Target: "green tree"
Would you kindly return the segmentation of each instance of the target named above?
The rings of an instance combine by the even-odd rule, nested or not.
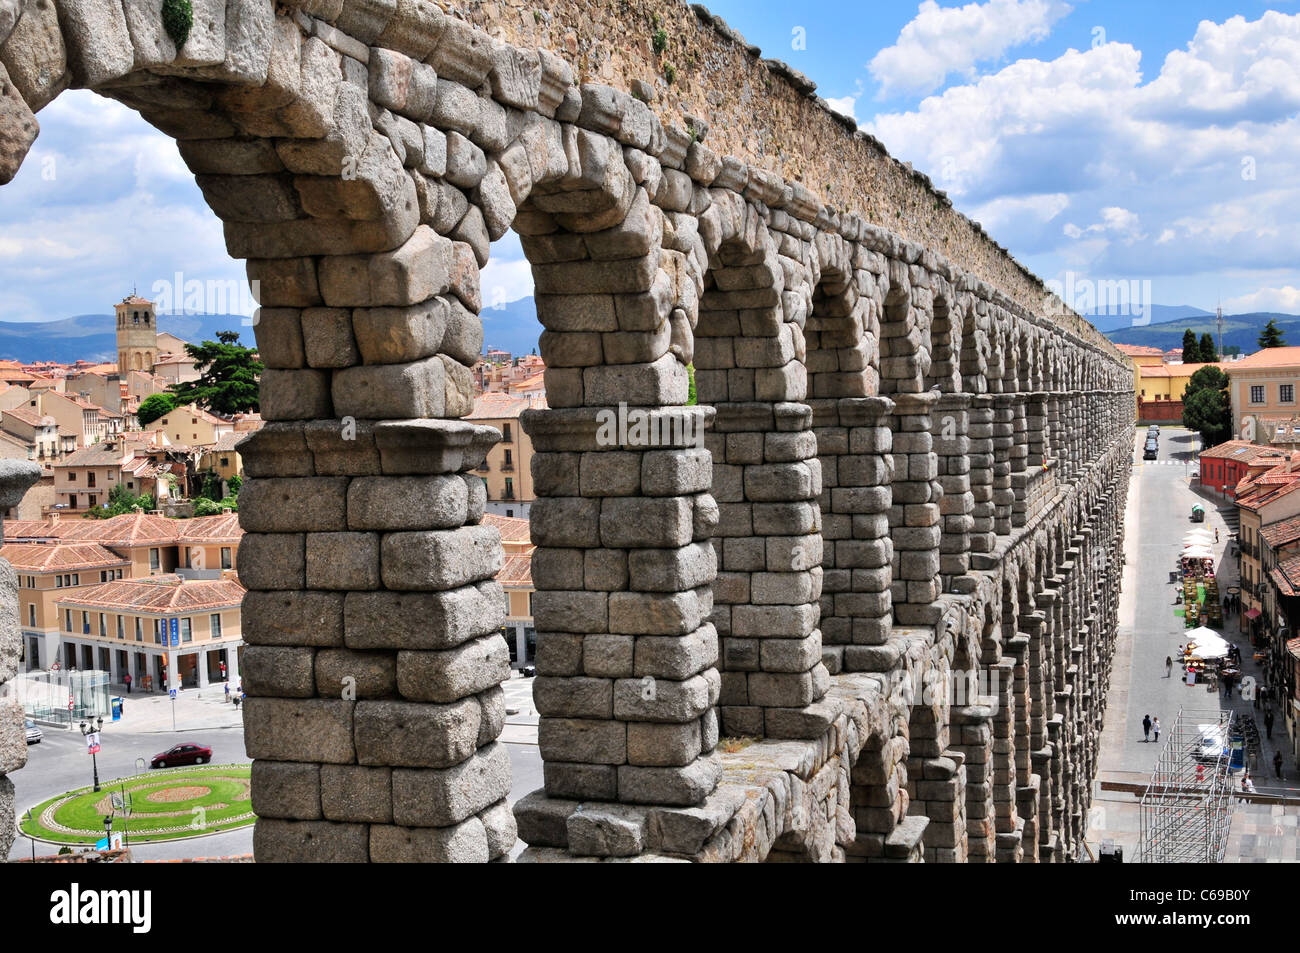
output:
[[[177,405],[176,397],[172,394],[164,392],[146,397],[141,403],[137,411],[137,417],[142,428],[146,428],[150,424],[171,412]]]
[[[1202,334],[1199,345],[1199,357],[1201,362],[1208,363],[1218,362],[1219,358],[1212,336],[1207,332]]]
[[[1184,392],[1183,425],[1201,435],[1205,447],[1213,446],[1230,438],[1232,430],[1231,408],[1228,393],[1229,380],[1227,374],[1215,367],[1204,367],[1197,370],[1190,378]]]
[[[259,405],[258,379],[265,366],[256,358],[256,350],[238,345],[238,332],[220,330],[217,342],[205,341],[200,345],[186,344],[186,351],[202,374],[197,381],[177,383],[170,388],[179,405],[195,403],[217,414],[228,416],[238,413],[256,411]]]
[[[1200,351],[1194,331],[1189,328],[1185,330],[1182,345],[1182,359],[1183,363],[1200,363]]]
[[[155,502],[152,496],[147,494],[139,496],[134,495],[119,482],[110,490],[106,506],[98,507],[88,511],[86,515],[91,518],[108,518],[133,512],[138,506],[140,510],[147,512],[155,508]]]
[[[1261,332],[1258,338],[1258,345],[1261,349],[1285,346],[1285,338],[1273,319],[1270,319],[1265,327]]]

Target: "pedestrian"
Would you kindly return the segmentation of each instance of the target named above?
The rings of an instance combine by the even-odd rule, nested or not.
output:
[[[1216,526],[1215,533],[1215,542],[1218,543],[1219,541],[1219,530]]]
[[[1150,733],[1152,725],[1152,722],[1149,714],[1144,714],[1144,717],[1142,721],[1142,725],[1144,733],[1144,742],[1150,742]]]
[[[127,693],[130,694],[132,686],[132,677],[129,672],[124,675],[124,682],[126,689]]]
[[[1152,729],[1154,736],[1154,741],[1158,743],[1160,731],[1160,725],[1158,717],[1155,717],[1152,722]]]
[[[1276,776],[1279,779],[1283,778],[1283,757],[1281,751],[1275,751],[1273,760]]]
[[[1172,657],[1167,656],[1165,666],[1166,664],[1166,678],[1170,678],[1172,673],[1172,666],[1173,664]]]
[[[224,684],[224,698],[227,703],[229,703],[231,698],[231,692],[230,687],[228,681]]]
[[[1263,719],[1266,732],[1266,738],[1271,740],[1271,734],[1274,723],[1274,717],[1271,709],[1266,711]]]
[[[1255,793],[1255,788],[1253,782],[1248,773],[1243,773],[1241,784],[1243,793]]]
[[[221,662],[219,668],[220,666],[220,676],[222,680],[226,680],[226,666],[224,662]]]

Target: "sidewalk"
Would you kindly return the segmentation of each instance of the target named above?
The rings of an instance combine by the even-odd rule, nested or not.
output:
[[[132,732],[162,732],[202,730],[242,726],[242,709],[225,700],[224,691],[225,683],[216,683],[204,689],[193,688],[180,690],[174,703],[174,730],[173,725],[173,703],[168,694],[159,692],[126,694],[124,686],[113,686],[113,694],[123,699],[122,719],[114,724]]]

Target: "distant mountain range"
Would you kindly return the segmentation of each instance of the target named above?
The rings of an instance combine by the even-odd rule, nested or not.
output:
[[[1219,344],[1215,316],[1207,311],[1171,320],[1156,321],[1144,326],[1133,326],[1129,323],[1113,330],[1102,329],[1110,340],[1116,343],[1156,347],[1166,351],[1181,348],[1185,331],[1189,328],[1199,337],[1208,332]],[[1287,344],[1300,345],[1300,315],[1271,312],[1255,312],[1235,315],[1224,315],[1222,346],[1226,351],[1236,346],[1241,354],[1250,354],[1258,349],[1258,336],[1269,320],[1275,321]]]
[[[0,322],[0,359],[17,360],[26,363],[45,360],[69,363],[82,359],[95,362],[116,362],[115,317],[111,314],[84,314],[69,318],[45,322]],[[217,331],[235,331],[241,335],[241,343],[251,346],[253,339],[252,328],[243,324],[246,318],[240,315],[223,314],[158,315],[159,332],[168,332],[188,342],[199,343],[205,340],[216,340]]]
[[[1213,313],[1191,306],[1152,305],[1147,309],[1150,314],[1144,314],[1141,319],[1148,324],[1158,324],[1170,321],[1182,321],[1191,318],[1213,318]],[[1095,311],[1083,314],[1099,330],[1105,333],[1127,329],[1133,325],[1134,316],[1126,314],[1108,314]]]
[[[86,314],[49,322],[0,322],[0,358],[28,362],[48,359],[68,364],[79,359],[112,362],[117,358],[113,315],[109,314]],[[1199,336],[1206,331],[1217,337],[1214,314],[1194,307],[1151,305],[1151,323],[1134,327],[1131,316],[1097,314],[1085,315],[1114,342],[1159,347],[1166,351],[1181,347],[1184,331],[1189,327]],[[498,307],[483,308],[484,349],[498,348],[519,356],[536,352],[541,328],[531,295]],[[241,335],[241,343],[252,347],[255,338],[243,315],[230,314],[159,315],[159,329],[193,343],[215,339],[218,331],[233,330]],[[1300,345],[1300,315],[1261,312],[1224,316],[1224,347],[1238,346],[1244,355],[1256,351],[1258,334],[1270,319],[1275,320],[1289,344]]]
[[[495,348],[510,352],[515,357],[537,352],[539,337],[543,329],[538,319],[533,297],[529,296],[506,304],[497,308],[485,306],[481,313],[484,330],[484,350]]]

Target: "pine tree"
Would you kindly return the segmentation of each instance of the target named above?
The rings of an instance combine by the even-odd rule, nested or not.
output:
[[[1276,325],[1274,320],[1270,319],[1266,326],[1261,332],[1258,339],[1258,345],[1261,349],[1279,347],[1285,346],[1285,340],[1283,334]]]
[[[1184,332],[1182,347],[1182,363],[1200,363],[1200,351],[1196,336],[1192,329],[1188,328]]]
[[[1212,336],[1207,332],[1201,335],[1199,347],[1199,358],[1201,363],[1210,363],[1217,362],[1219,359]]]

